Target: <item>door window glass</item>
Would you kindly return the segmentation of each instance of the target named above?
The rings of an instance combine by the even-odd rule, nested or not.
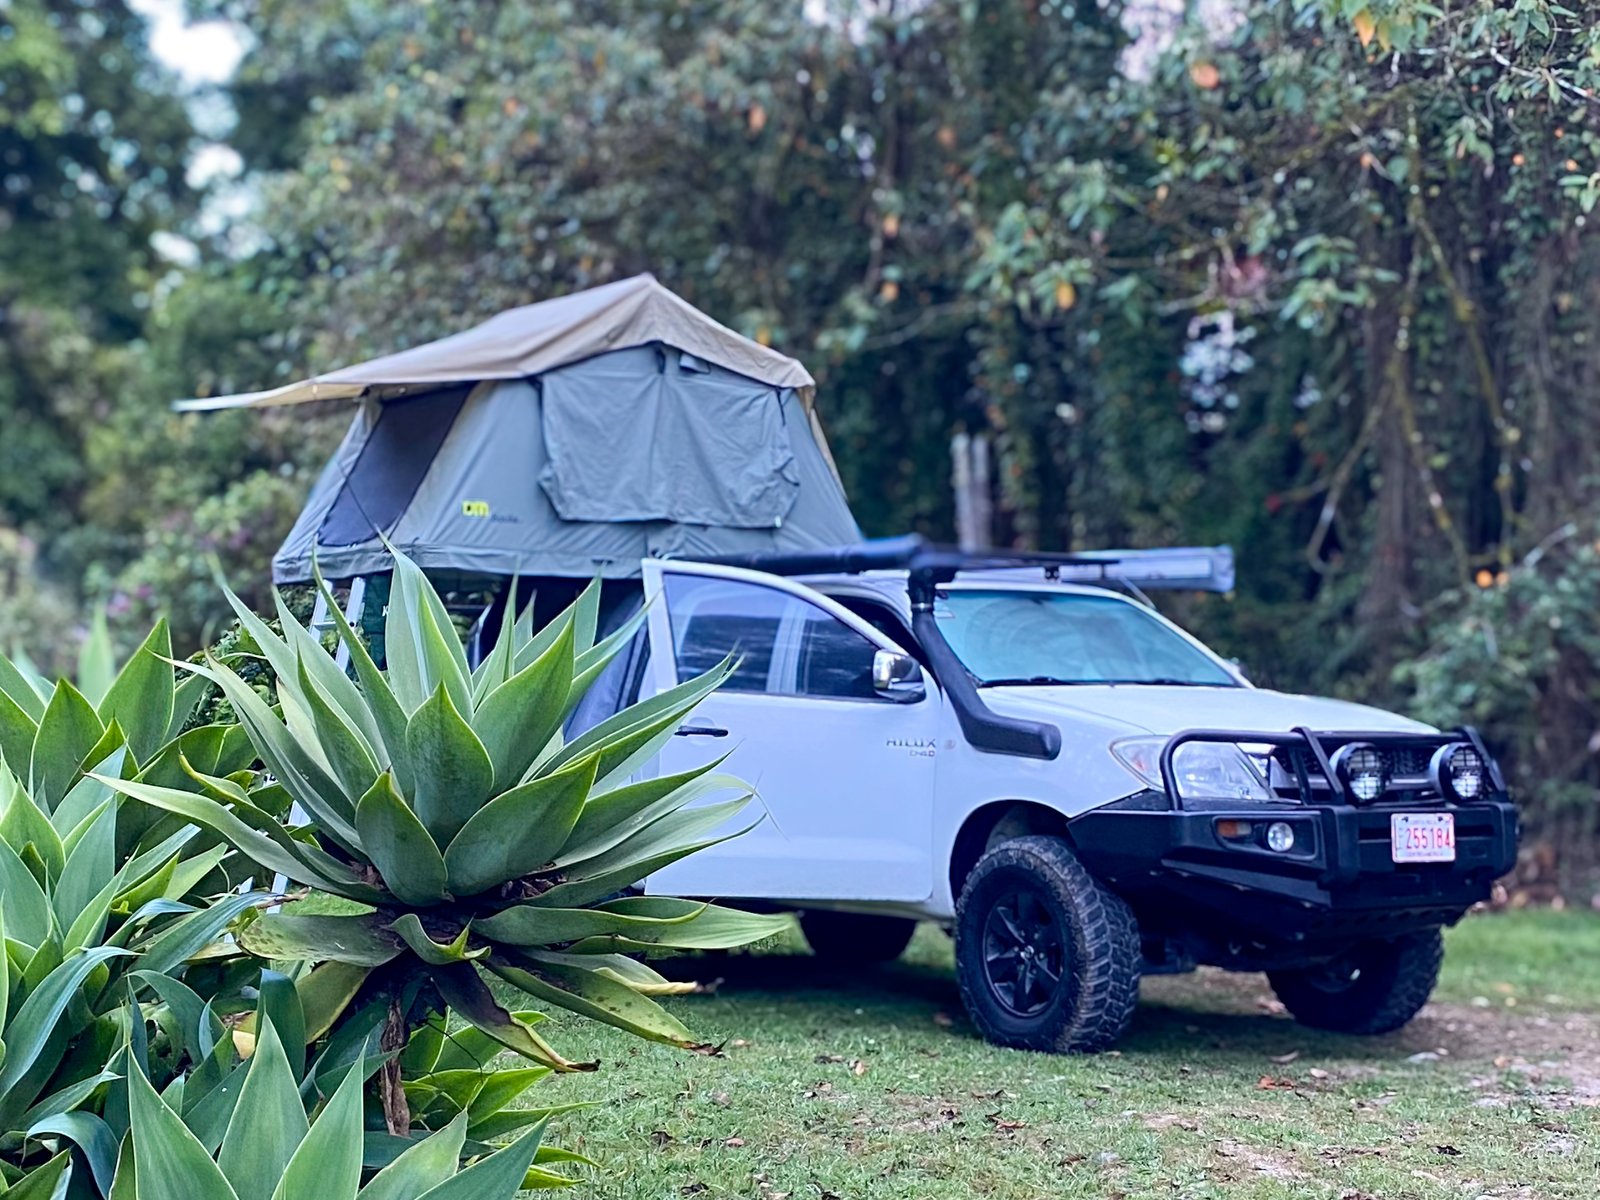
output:
[[[723,690],[838,698],[878,699],[870,678],[876,646],[869,639],[814,604],[773,588],[739,581],[669,573],[665,577],[665,593],[680,683],[715,667],[731,651],[741,660]]]

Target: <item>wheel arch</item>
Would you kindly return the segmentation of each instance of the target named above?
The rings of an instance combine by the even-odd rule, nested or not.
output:
[[[992,801],[975,810],[965,818],[953,842],[949,865],[949,880],[952,899],[959,898],[967,877],[987,850],[1000,841],[1015,837],[1034,835],[1056,836],[1069,843],[1068,819],[1064,813],[1040,802],[1017,799]]]

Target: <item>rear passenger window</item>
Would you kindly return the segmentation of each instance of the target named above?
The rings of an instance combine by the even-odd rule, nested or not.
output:
[[[679,682],[686,681],[716,666],[731,651],[741,660],[723,690],[825,698],[880,699],[872,685],[872,666],[876,645],[820,607],[771,587],[739,581],[669,573],[663,578]]]

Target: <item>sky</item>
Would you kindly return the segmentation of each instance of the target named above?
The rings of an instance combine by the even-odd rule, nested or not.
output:
[[[239,28],[224,21],[210,21],[191,24],[186,19],[184,0],[130,0],[130,7],[150,22],[152,48],[157,57],[191,85],[225,82],[235,70],[244,51]]]

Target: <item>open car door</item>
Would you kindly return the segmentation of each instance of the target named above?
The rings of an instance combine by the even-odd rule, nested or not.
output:
[[[768,817],[752,832],[689,857],[648,878],[647,893],[794,900],[921,901],[932,892],[931,831],[940,695],[922,668],[895,693],[882,693],[874,686],[873,665],[878,650],[906,651],[843,607],[792,580],[732,567],[650,560],[643,566],[651,647],[646,692],[661,692],[714,666],[731,652],[740,657],[732,677],[681,726],[657,760],[661,773],[681,772],[728,755],[724,769],[754,786],[759,798],[739,821],[745,825],[764,809]]]

